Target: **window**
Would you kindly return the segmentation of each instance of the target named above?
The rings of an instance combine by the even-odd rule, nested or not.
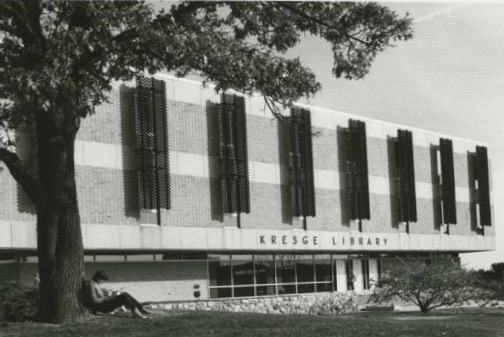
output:
[[[295,294],[333,291],[335,281],[332,267],[333,263],[330,254],[307,254],[303,255],[281,254],[276,255],[266,254],[242,255],[227,255],[209,254],[208,259],[210,294],[210,298],[266,296],[270,295]]]
[[[363,284],[363,289],[365,290],[369,290],[370,288],[370,281],[369,264],[369,260],[365,259],[361,261],[362,265]]]
[[[140,208],[152,210],[169,209],[171,204],[170,195],[169,169],[167,125],[167,115],[165,82],[151,78],[142,78],[137,79],[137,86],[135,94],[136,147],[139,158],[138,175],[139,197]],[[158,214],[158,223],[160,218]]]
[[[243,97],[235,95],[222,94],[221,98],[220,121],[220,154],[222,162],[222,178],[221,182],[223,201],[224,213],[232,214],[249,213],[250,209],[249,177],[248,172],[248,164],[246,122],[245,101]]]
[[[355,276],[353,269],[353,260],[346,260],[345,265],[347,281],[347,289],[348,291],[352,291],[354,290],[354,286]]]
[[[297,108],[292,108],[291,113],[290,138],[289,136],[290,152],[291,194],[293,216],[300,217],[315,216],[315,190],[314,183],[313,160],[312,139],[311,116],[309,110]]]
[[[479,218],[481,226],[491,226],[491,214],[490,193],[489,180],[488,163],[488,159],[487,148],[482,146],[476,146],[476,170],[477,190],[477,202],[479,206]]]
[[[363,219],[370,219],[369,193],[368,172],[367,153],[366,130],[364,122],[356,120],[349,120],[346,157],[347,163],[347,172],[348,194],[350,205],[350,211],[351,219],[358,219],[359,223]],[[359,227],[362,232],[361,223]]]
[[[439,141],[439,147],[435,147],[434,149],[436,156],[433,158],[436,174],[439,194],[435,196],[437,205],[437,212],[439,215],[439,223],[440,229],[443,234],[449,234],[450,230],[449,224],[457,224],[457,210],[455,194],[455,174],[453,166],[453,149],[452,140],[441,138]]]
[[[395,160],[397,177],[396,175],[396,189],[398,212],[398,222],[402,223],[417,222],[416,192],[415,185],[413,145],[412,134],[410,131],[404,130],[398,130],[397,137],[395,141]]]

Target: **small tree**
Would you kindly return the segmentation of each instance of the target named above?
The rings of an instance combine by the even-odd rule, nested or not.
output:
[[[428,264],[421,260],[399,260],[399,262],[379,278],[375,286],[374,292],[369,301],[379,302],[387,302],[395,299],[399,299],[414,303],[424,313],[441,306],[460,305],[474,298],[475,295],[474,280],[473,274],[467,271],[454,261],[450,259],[440,259]]]

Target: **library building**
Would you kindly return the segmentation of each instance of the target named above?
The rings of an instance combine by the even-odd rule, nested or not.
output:
[[[75,145],[75,165],[87,277],[99,270],[105,270],[110,278],[109,287],[126,291],[144,302],[171,302],[276,297],[323,293],[369,292],[375,279],[400,258],[430,260],[446,257],[458,259],[460,253],[495,250],[495,227],[492,202],[491,157],[487,145],[474,141],[302,104],[282,112],[283,119],[274,118],[261,96],[246,96],[232,90],[218,95],[212,86],[161,74],[114,85],[108,103],[97,108],[96,114],[83,120]],[[0,281],[13,280],[30,283],[38,269],[36,251],[36,217],[34,206],[5,169],[0,178]],[[30,161],[30,134],[19,132],[17,153],[25,160]]]

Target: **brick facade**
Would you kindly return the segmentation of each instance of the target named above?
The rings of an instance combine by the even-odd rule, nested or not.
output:
[[[211,88],[202,88],[193,83],[167,78],[168,133],[169,137],[172,209],[162,211],[162,225],[178,227],[219,228],[229,226],[222,212],[219,178],[220,173],[218,127],[216,120],[219,98]],[[115,84],[110,96],[110,102],[97,108],[97,113],[83,121],[76,143],[76,173],[81,219],[84,224],[138,226],[143,222],[138,203],[134,124],[133,84]],[[314,231],[358,232],[358,224],[348,219],[345,164],[340,139],[342,130],[347,127],[349,118],[360,119],[367,123],[368,166],[371,184],[370,196],[371,220],[364,220],[362,226],[363,232],[378,233],[399,233],[404,231],[396,222],[393,188],[393,174],[390,143],[398,128],[408,128],[316,108],[312,108],[314,130],[313,151],[316,186],[316,217],[306,219],[306,229]],[[240,215],[241,229],[303,229],[303,223],[292,219],[290,205],[288,155],[282,135],[282,126],[265,111],[255,96],[247,99],[248,156],[250,164],[251,213]],[[414,155],[417,190],[418,222],[410,224],[410,234],[440,234],[435,217],[432,157],[433,147],[439,144],[440,135],[414,129]],[[451,234],[475,236],[474,212],[470,203],[468,152],[473,152],[477,143],[453,138],[458,223],[451,226]],[[0,220],[35,222],[34,209],[7,171],[0,174]],[[493,235],[495,225],[485,228],[485,235]]]

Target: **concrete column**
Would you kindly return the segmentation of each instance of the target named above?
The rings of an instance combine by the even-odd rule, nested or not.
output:
[[[345,265],[345,260],[336,260],[336,271],[337,291],[339,292],[343,292],[347,291],[347,281]]]

